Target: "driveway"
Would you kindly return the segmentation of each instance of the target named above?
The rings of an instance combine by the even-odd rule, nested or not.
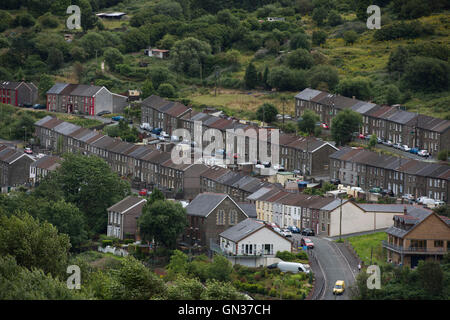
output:
[[[317,278],[324,282],[324,286],[323,290],[319,296],[314,298],[320,300],[346,300],[350,299],[349,294],[349,287],[354,284],[356,276],[358,272],[357,267],[357,261],[347,252],[345,247],[330,240],[319,237],[308,237],[314,242],[314,248],[312,253],[316,259],[318,264],[312,262],[311,267]],[[337,280],[344,280],[346,285],[346,290],[343,295],[337,296],[333,295],[332,290]],[[301,236],[296,234],[294,237],[298,240]]]

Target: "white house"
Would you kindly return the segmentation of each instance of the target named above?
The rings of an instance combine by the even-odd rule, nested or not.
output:
[[[342,224],[341,226],[343,235],[347,234],[384,229],[392,226],[394,216],[400,214],[404,213],[405,209],[407,212],[417,207],[411,205],[393,204],[359,204],[351,201],[347,201],[342,206]],[[340,208],[337,207],[329,212],[329,216],[328,237],[339,236],[340,222]]]
[[[158,49],[154,48],[149,48],[145,50],[145,55],[152,57],[156,57],[162,59],[167,58],[169,55],[169,50]]]
[[[278,251],[292,251],[292,242],[275,231],[268,225],[262,221],[249,218],[242,221],[236,225],[226,230],[219,235],[220,239],[220,249],[233,264],[239,264],[251,267],[266,266],[271,264],[278,260],[275,256]]]

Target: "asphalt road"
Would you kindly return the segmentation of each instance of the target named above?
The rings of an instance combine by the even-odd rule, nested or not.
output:
[[[332,241],[319,237],[308,237],[314,242],[314,248],[312,253],[318,261],[318,266],[315,265],[311,265],[316,276],[324,280],[325,283],[324,288],[320,295],[316,298],[320,300],[350,300],[348,288],[355,282],[355,277],[357,273],[357,267],[356,262],[344,255],[343,250]],[[344,280],[346,285],[346,291],[341,295],[337,296],[333,295],[332,290],[337,280]],[[295,233],[294,238],[299,240],[301,236]]]

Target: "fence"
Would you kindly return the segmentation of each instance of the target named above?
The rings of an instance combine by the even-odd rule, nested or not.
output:
[[[125,250],[120,248],[116,248],[109,246],[107,246],[104,248],[100,246],[98,247],[98,251],[105,253],[111,253],[117,256],[128,256],[128,252]]]

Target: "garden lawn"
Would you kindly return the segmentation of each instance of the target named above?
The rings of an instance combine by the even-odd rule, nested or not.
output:
[[[387,234],[384,232],[371,233],[373,234],[350,237],[346,239],[352,246],[358,255],[365,265],[371,265],[371,248],[373,249],[372,256],[372,264],[382,265],[386,263],[386,255],[385,251],[382,247],[382,240],[387,240]]]

